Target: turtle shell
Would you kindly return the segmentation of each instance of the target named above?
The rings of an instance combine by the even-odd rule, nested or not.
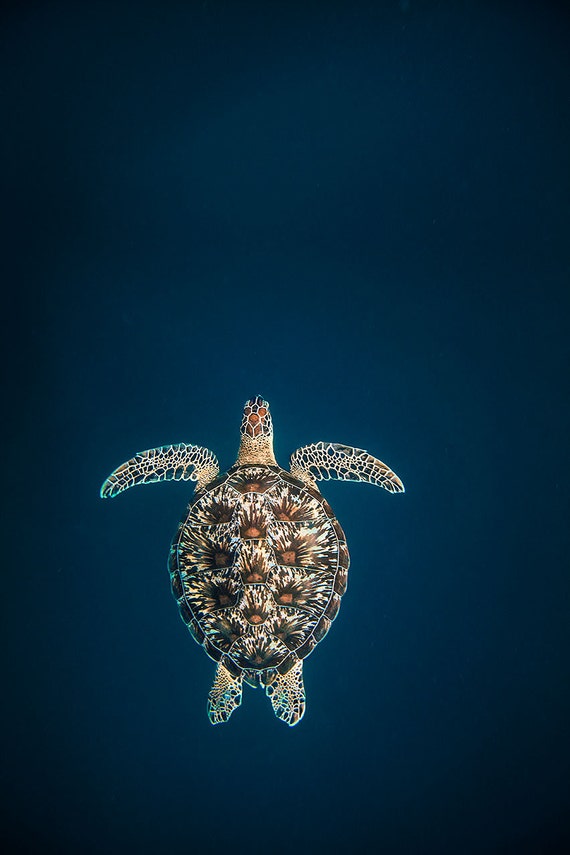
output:
[[[276,672],[286,674],[299,659],[306,657],[326,634],[339,609],[340,599],[346,588],[349,557],[344,534],[329,505],[317,490],[309,487],[277,466],[242,465],[234,467],[196,494],[181,522],[171,547],[169,566],[173,593],[178,602],[181,615],[196,640],[214,660],[221,661],[235,675],[241,672],[251,685],[269,685]]]

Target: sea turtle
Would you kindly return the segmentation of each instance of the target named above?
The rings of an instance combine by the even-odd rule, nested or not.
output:
[[[141,452],[116,469],[101,486],[101,497],[113,497],[132,486],[166,480],[196,480],[195,495],[181,521],[171,547],[169,561],[172,589],[182,617],[195,639],[218,664],[214,682],[208,698],[208,716],[213,725],[225,722],[242,701],[242,683],[264,687],[278,719],[295,726],[305,713],[305,695],[302,672],[303,660],[326,634],[339,609],[340,600],[346,589],[349,558],[345,536],[332,510],[317,488],[316,480],[332,478],[373,483],[395,493],[405,490],[401,481],[385,464],[361,449],[335,443],[319,442],[301,447],[290,458],[290,473],[278,466],[273,451],[273,427],[268,403],[259,396],[245,402],[239,451],[235,464],[221,476],[216,456],[207,448],[186,444],[169,445]]]

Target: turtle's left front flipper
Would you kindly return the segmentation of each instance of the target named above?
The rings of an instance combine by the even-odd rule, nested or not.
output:
[[[291,474],[310,485],[316,481],[334,479],[368,482],[382,487],[392,493],[404,492],[404,485],[395,473],[385,464],[364,450],[336,443],[317,442],[298,449],[290,458]]]
[[[113,497],[127,489],[136,485],[168,480],[190,480],[197,481],[197,488],[203,487],[215,478],[219,472],[219,466],[216,456],[207,448],[182,443],[147,450],[139,453],[113,471],[103,484],[100,493],[102,498]]]

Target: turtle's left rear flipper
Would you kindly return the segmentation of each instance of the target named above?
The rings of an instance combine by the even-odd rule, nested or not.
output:
[[[216,456],[207,448],[181,443],[147,450],[139,453],[113,471],[103,484],[100,493],[102,498],[113,497],[133,486],[167,480],[192,480],[198,482],[197,487],[205,486],[219,474],[219,466]]]
[[[241,704],[242,694],[243,674],[234,675],[219,661],[213,685],[208,698],[208,717],[213,725],[226,722],[237,707]]]

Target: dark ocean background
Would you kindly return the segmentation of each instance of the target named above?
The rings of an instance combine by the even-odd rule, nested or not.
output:
[[[354,852],[413,853],[556,853],[570,850],[569,745],[568,362],[570,180],[569,17],[563,6],[548,2],[205,2],[15,3],[3,7],[0,30],[4,409],[2,827],[4,851],[25,853]],[[288,728],[274,717],[268,698],[250,689],[228,725],[212,728],[205,712],[215,666],[189,636],[170,593],[166,563],[170,541],[193,488],[186,483],[159,484],[101,502],[99,485],[114,467],[142,448],[182,441],[209,446],[226,469],[235,460],[243,402],[258,393],[271,402],[280,464],[301,444],[323,439],[364,447],[390,465],[407,485],[403,496],[364,485],[328,482],[322,488],[347,533],[352,560],[348,591],[331,632],[305,664],[308,711],[298,727]]]

